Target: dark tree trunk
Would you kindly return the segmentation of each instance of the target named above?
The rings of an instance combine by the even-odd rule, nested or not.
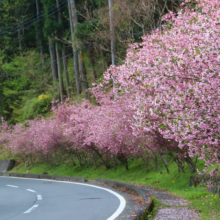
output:
[[[50,53],[51,67],[53,79],[54,84],[55,84],[58,78],[57,68],[56,63],[56,55],[54,45],[54,43],[53,43],[51,38],[49,36],[49,49]]]
[[[74,31],[76,30],[76,26],[78,22],[78,18],[77,16],[75,0],[69,0],[69,4],[70,8],[69,13],[70,11],[70,23],[71,31],[72,41],[72,45],[74,57],[74,67],[75,75],[76,87],[77,95],[81,94],[80,93],[79,73],[78,55],[76,44],[76,42],[74,38]]]
[[[167,171],[168,174],[169,172],[169,170],[168,165],[166,160],[166,156],[164,155],[160,155],[161,159],[163,162]]]
[[[19,48],[20,56],[22,56],[22,49],[21,36],[21,28],[19,23],[18,28],[18,34]]]
[[[44,63],[44,59],[43,46],[42,33],[40,29],[40,21],[39,23],[40,17],[39,15],[40,11],[39,0],[36,0],[36,4],[37,18],[36,30],[37,34],[36,33],[37,43],[40,51],[41,57],[41,61],[43,65]]]
[[[89,46],[89,55],[92,67],[94,81],[95,80],[97,79],[97,75],[95,69],[95,60],[94,45],[92,41]]]
[[[81,51],[80,50],[79,61],[79,71],[82,85],[83,95],[85,99],[88,99],[88,95],[87,91],[88,89],[88,84],[87,80],[86,71],[85,65],[83,52]]]
[[[153,159],[150,159],[153,170],[156,171],[155,165],[154,164]]]
[[[59,82],[59,86],[60,100],[62,104],[64,102],[63,95],[63,82],[62,73],[60,56],[60,52],[58,48],[58,43],[56,43],[56,50],[57,62],[58,74]]]
[[[69,83],[69,77],[67,69],[67,65],[66,50],[66,46],[63,42],[62,46],[62,50],[63,64],[65,76],[66,88],[68,98],[70,98],[70,94]]]
[[[58,74],[59,82],[60,98],[60,99],[63,104],[64,100],[63,96],[64,90],[63,81],[62,72],[61,59],[62,59],[60,55],[60,51],[58,46],[58,42],[56,42],[56,50],[57,60]],[[58,23],[61,23],[61,12],[58,10],[60,9],[59,2],[60,1],[56,0],[57,7],[58,13]],[[56,38],[59,39],[59,37],[62,38],[61,34],[56,32]]]
[[[155,155],[155,158],[154,158],[157,165],[158,169],[161,175],[162,173],[162,171],[157,158]]]

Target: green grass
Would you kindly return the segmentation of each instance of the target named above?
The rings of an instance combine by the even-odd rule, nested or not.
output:
[[[0,144],[0,159],[14,159],[12,155],[11,156],[10,152],[6,151]]]
[[[51,175],[78,176],[85,177],[91,179],[101,178],[106,179],[121,181],[156,187],[165,190],[182,197],[189,201],[189,207],[198,210],[202,215],[202,219],[207,220],[213,219],[220,220],[220,199],[211,193],[207,191],[207,189],[203,187],[188,187],[189,179],[191,175],[188,167],[186,165],[186,173],[178,173],[177,165],[173,162],[170,161],[169,168],[171,174],[167,174],[165,168],[161,165],[162,170],[163,174],[161,174],[157,171],[153,171],[152,167],[150,167],[150,172],[146,173],[143,162],[139,159],[129,163],[129,170],[126,170],[122,165],[118,165],[116,170],[113,169],[107,170],[104,166],[100,166],[97,170],[93,167],[85,168],[87,167],[74,166],[71,164],[66,162],[57,166],[52,165],[43,163],[44,164],[34,164],[27,167],[22,163],[17,166],[10,172],[23,173],[27,172],[34,174],[41,174],[45,172]],[[204,168],[204,164],[201,160],[198,163],[198,168],[202,170]],[[160,202],[154,199],[156,207],[164,206]],[[156,212],[157,208],[155,208],[153,212]]]

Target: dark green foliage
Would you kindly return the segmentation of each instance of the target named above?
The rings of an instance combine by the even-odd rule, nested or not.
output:
[[[37,53],[33,51],[28,51],[30,52],[24,53],[22,57],[18,56],[12,59],[11,63],[6,63],[2,65],[2,71],[3,73],[0,78],[0,92],[1,102],[0,106],[1,116],[2,116],[11,123],[21,122],[28,119],[32,119],[37,116],[41,116],[50,113],[50,105],[52,98],[56,98],[56,94],[53,94],[52,86],[50,86],[51,80],[50,74],[48,72],[48,65],[42,66],[41,68],[39,57]],[[47,94],[43,96],[47,98],[39,100],[39,96],[43,94]],[[33,68],[38,65],[38,68]]]
[[[58,80],[54,69],[54,81],[51,73],[52,69],[50,55],[48,38],[57,46],[61,54],[63,43],[66,48],[66,55],[69,59],[67,68],[69,76],[69,85],[71,96],[75,99],[79,99],[76,95],[75,70],[71,52],[73,54],[72,45],[76,46],[77,51],[83,53],[83,61],[85,62],[87,83],[91,88],[93,81],[101,82],[103,78],[103,74],[111,63],[109,12],[108,0],[75,0],[78,17],[78,23],[75,28],[74,33],[74,42],[72,42],[70,27],[69,7],[66,0],[59,0],[60,11],[57,10],[57,0],[38,0],[38,5],[36,0],[0,0],[0,117],[4,117],[9,123],[14,123],[40,116],[47,116],[50,112],[50,102],[52,98],[59,99]],[[140,42],[144,31],[133,20],[138,20],[146,29],[153,26],[160,18],[153,13],[145,13],[140,6],[140,15],[134,11],[131,17],[132,8],[136,4],[141,3],[137,0],[114,0],[113,14],[116,33],[116,52],[117,64],[120,65],[123,61],[129,44],[135,42]],[[160,0],[155,2],[156,12],[162,8],[168,8],[173,11],[177,11],[180,0]],[[64,71],[62,72],[64,88],[63,95],[65,99],[67,96]],[[48,99],[39,100],[40,95],[49,95]],[[55,64],[52,68],[56,69],[57,64],[56,55],[53,54]],[[79,81],[82,88],[82,80],[80,77]],[[58,21],[58,13],[60,13],[60,21]],[[147,4],[148,0],[141,0]],[[194,1],[192,1],[192,8],[194,5]],[[146,14],[151,16],[145,17]],[[62,66],[63,71],[63,61]]]
[[[88,21],[82,22],[84,23],[79,23],[77,24],[77,28],[76,28],[77,30],[75,34],[75,35],[77,38],[82,40],[83,39],[87,40],[93,35],[95,35],[95,31],[97,26],[99,25],[97,23],[94,19],[92,22]]]
[[[52,101],[50,97],[40,100],[39,98],[34,98],[30,100],[29,99],[25,101],[26,100],[23,100],[24,104],[22,108],[14,112],[17,113],[19,117],[16,119],[21,121],[35,119],[33,118],[44,116],[46,117],[50,115],[51,104],[51,100]]]

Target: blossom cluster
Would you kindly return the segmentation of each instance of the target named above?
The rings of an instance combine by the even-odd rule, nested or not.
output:
[[[220,149],[219,145],[220,133],[220,75],[220,2],[217,0],[207,0],[197,1],[196,7],[192,7],[191,1],[187,0],[183,5],[185,7],[176,14],[171,12],[163,18],[167,23],[163,27],[145,36],[142,43],[131,45],[127,53],[127,56],[124,64],[118,67],[113,67],[108,70],[105,75],[107,79],[114,77],[117,81],[120,90],[133,96],[134,100],[133,104],[136,109],[135,117],[136,121],[135,125],[138,132],[140,128],[152,133],[157,132],[161,134],[163,138],[175,141],[180,149],[187,147],[190,157],[196,156],[205,161],[207,165],[220,164]]]

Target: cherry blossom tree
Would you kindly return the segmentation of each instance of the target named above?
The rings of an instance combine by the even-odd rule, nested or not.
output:
[[[198,1],[195,8],[191,8],[190,0],[181,5],[185,7],[176,14],[171,12],[163,18],[168,23],[163,26],[163,30],[157,30],[147,35],[143,39],[143,43],[131,45],[127,53],[127,56],[124,64],[118,67],[112,67],[105,73],[106,79],[116,78],[120,89],[136,98],[134,102],[137,110],[135,116],[136,120],[134,125],[138,131],[141,128],[148,132],[155,133],[159,132],[165,139],[175,141],[180,149],[189,148],[188,152],[190,157],[197,155],[209,165],[216,163],[220,164],[219,132],[220,130],[219,123],[220,111],[219,104],[220,80],[219,73],[220,69],[219,64],[220,59],[219,50],[220,34],[219,30],[220,4],[218,0],[206,0],[202,1]]]

